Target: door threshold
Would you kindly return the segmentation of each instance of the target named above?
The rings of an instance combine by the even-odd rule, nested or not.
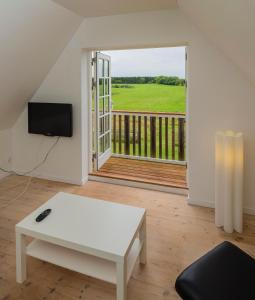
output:
[[[169,186],[151,183],[142,182],[134,180],[126,179],[120,179],[108,177],[100,175],[90,174],[88,178],[89,180],[94,181],[112,184],[132,187],[151,190],[169,193],[181,195],[188,196],[188,189],[179,187],[173,185],[173,186],[169,185]]]

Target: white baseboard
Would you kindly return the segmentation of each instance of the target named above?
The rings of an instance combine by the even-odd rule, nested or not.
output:
[[[78,184],[82,186],[83,185],[87,183],[89,179],[87,175],[86,177],[82,178],[81,183],[82,184]]]
[[[213,208],[214,210],[215,206],[214,203],[210,202],[202,201],[192,201],[189,197],[188,200],[188,204],[196,206],[200,206],[209,208]],[[251,215],[255,215],[255,208],[244,207],[244,213]]]
[[[45,174],[32,174],[33,177],[43,179],[54,181],[56,181],[65,183],[77,185],[81,186],[85,184],[88,180],[88,178],[78,179],[77,180],[75,179],[62,176],[49,175]]]
[[[116,179],[105,177],[99,176],[89,175],[89,180],[95,181],[112,184],[118,185],[122,185],[132,187],[144,189],[154,190],[164,192],[181,195],[183,195],[187,196],[188,192],[188,190],[186,189],[170,187],[153,184],[138,182],[127,180]]]
[[[245,207],[244,209],[244,213],[251,215],[255,215],[255,208],[251,208]]]
[[[188,201],[187,201],[189,205],[199,206],[204,207],[210,208],[214,208],[214,203],[210,202],[202,201],[193,201],[189,198],[188,197]]]
[[[76,179],[63,176],[47,174],[45,174],[33,172],[27,176],[31,176],[37,178],[54,181],[60,182],[77,185],[83,185],[88,181],[88,177],[87,177],[80,179]],[[16,173],[20,174],[24,173],[22,171],[16,170],[15,171]]]
[[[9,173],[1,172],[0,175],[0,180],[10,175]]]

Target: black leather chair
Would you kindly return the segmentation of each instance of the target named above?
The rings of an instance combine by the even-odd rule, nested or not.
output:
[[[183,300],[251,300],[255,299],[255,260],[250,256],[236,246],[229,242],[225,241],[199,259],[183,271],[176,280],[175,287],[177,292]]]

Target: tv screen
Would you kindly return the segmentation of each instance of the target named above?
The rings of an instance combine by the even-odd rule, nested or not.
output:
[[[48,103],[38,103],[32,102],[34,103],[28,103],[28,132],[35,134],[42,134],[48,136],[58,136],[71,137],[73,133],[72,127],[72,104]]]

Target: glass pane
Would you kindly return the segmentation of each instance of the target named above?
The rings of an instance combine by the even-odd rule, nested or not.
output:
[[[108,60],[104,60],[104,75],[105,77],[109,77],[109,61]]]
[[[108,96],[106,97],[105,98],[105,113],[109,112],[110,108],[110,97]]]
[[[99,134],[101,135],[105,132],[104,129],[104,117],[101,117],[99,120]]]
[[[106,134],[105,137],[105,150],[109,149],[110,147],[110,134]]]
[[[110,91],[109,90],[109,79],[105,79],[105,95],[109,95]]]
[[[101,59],[99,59],[98,62],[98,77],[103,77],[104,71],[104,61]]]
[[[104,96],[104,79],[100,78],[99,81],[99,96]]]
[[[110,117],[108,114],[105,118],[105,131],[108,131],[110,128]]]
[[[101,97],[99,99],[99,115],[103,115],[104,113],[104,99],[105,98]]]
[[[105,137],[104,136],[100,138],[99,141],[99,154],[102,154],[103,153],[105,148],[104,145],[104,141]]]

